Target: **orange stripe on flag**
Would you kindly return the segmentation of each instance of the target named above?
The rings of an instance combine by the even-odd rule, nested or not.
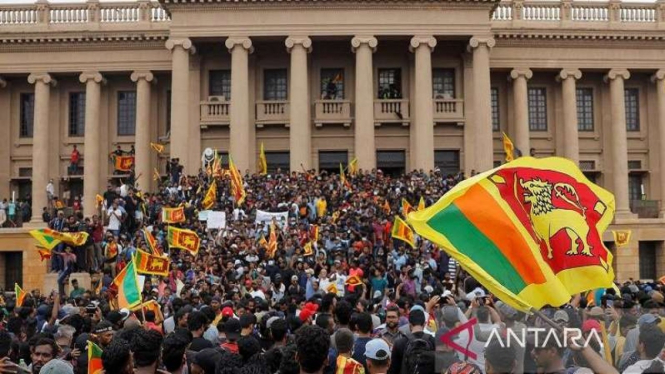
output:
[[[489,194],[481,185],[474,185],[462,197],[456,200],[455,204],[471,223],[499,248],[505,256],[527,283],[546,283],[545,275],[538,269],[536,260],[533,256],[530,247],[513,222],[507,215],[503,208],[497,204],[496,199]],[[500,224],[506,227],[496,227]]]

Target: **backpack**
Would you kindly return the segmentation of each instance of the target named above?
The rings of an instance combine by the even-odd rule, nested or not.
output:
[[[429,341],[424,339],[415,337],[416,336],[410,335],[404,351],[401,374],[424,374],[419,372],[423,369],[425,352],[434,351],[435,347],[433,347]]]

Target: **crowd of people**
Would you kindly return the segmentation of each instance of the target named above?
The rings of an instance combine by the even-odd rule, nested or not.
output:
[[[62,243],[52,251],[51,270],[59,272],[59,289],[45,295],[34,289],[20,307],[12,297],[5,299],[0,331],[0,373],[28,371],[34,373],[87,373],[89,340],[103,349],[101,360],[105,374],[148,373],[315,373],[348,374],[502,373],[663,372],[665,336],[663,312],[665,285],[631,280],[615,288],[573,297],[565,307],[543,309],[539,315],[524,315],[490,294],[439,247],[418,237],[414,248],[391,237],[393,217],[401,212],[403,198],[415,206],[422,199],[428,207],[465,177],[461,175],[442,175],[440,171],[416,171],[398,176],[384,175],[380,170],[360,171],[343,179],[337,173],[294,172],[244,175],[245,202],[236,205],[227,175],[219,177],[213,210],[226,212],[225,228],[210,230],[200,216],[204,196],[214,177],[203,168],[195,175],[187,175],[175,159],[157,191],[141,191],[139,186],[109,184],[103,195],[103,215],[84,218],[79,211],[67,216],[62,209],[47,220],[50,227],[63,232],[88,231],[88,242],[77,248]],[[138,250],[151,251],[141,230],[152,232],[161,251],[170,258],[169,276],[147,276],[143,279],[142,302],[156,302],[160,309],[127,310],[112,307],[116,292],[112,281]],[[185,221],[172,225],[194,231],[202,241],[197,253],[169,247],[161,208],[184,206]],[[288,213],[285,223],[256,221],[256,211]],[[261,239],[268,237],[271,225],[277,225],[277,251],[272,257]],[[97,281],[85,289],[69,276],[75,272],[90,272]],[[564,328],[579,328],[587,339],[581,341],[560,332]],[[507,336],[526,334],[519,344],[506,344]],[[558,339],[542,339],[551,333]]]

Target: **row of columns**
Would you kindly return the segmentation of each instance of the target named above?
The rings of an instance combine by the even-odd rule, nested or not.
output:
[[[286,38],[285,45],[290,55],[290,87],[289,91],[290,123],[290,170],[312,169],[311,122],[309,86],[308,55],[312,50],[312,41],[308,36],[298,35]],[[351,39],[352,50],[355,54],[355,105],[354,148],[360,169],[371,169],[376,167],[374,109],[373,57],[379,42],[373,35],[357,35]],[[249,55],[254,51],[250,37],[236,37],[227,38],[225,45],[231,54],[230,154],[234,156],[234,162],[240,170],[248,169],[253,158],[251,143],[252,110],[249,106]],[[433,138],[433,102],[432,95],[431,54],[437,43],[432,35],[417,35],[410,40],[410,49],[415,55],[415,107],[411,130],[412,144],[418,145],[411,148],[412,164],[426,170],[434,169]],[[468,45],[473,54],[474,88],[474,112],[476,116],[478,146],[474,160],[476,170],[486,170],[492,167],[492,146],[489,68],[489,51],[494,45],[494,39],[473,37]],[[195,50],[190,39],[170,39],[165,46],[172,51],[172,103],[189,103],[189,56]],[[171,157],[180,159],[181,164],[190,165],[188,158],[188,131],[189,105],[173,104],[171,111]]]
[[[41,223],[42,208],[48,205],[45,188],[49,180],[49,118],[50,88],[56,85],[56,80],[46,72],[29,74],[28,82],[35,85],[35,93],[32,156],[32,223]],[[84,190],[83,203],[85,216],[95,215],[95,195],[101,192],[100,177],[103,157],[100,152],[102,137],[100,125],[101,86],[106,81],[100,72],[88,71],[80,74],[79,79],[86,87],[85,127],[84,142]],[[152,166],[150,152],[150,117],[151,83],[156,80],[150,71],[136,71],[131,74],[131,78],[137,85],[137,106],[135,144],[135,150],[137,183],[144,189],[150,189],[151,185]]]
[[[604,77],[605,82],[609,83],[610,94],[611,120],[610,130],[611,134],[612,178],[613,190],[616,201],[616,216],[621,217],[631,217],[629,202],[628,179],[628,158],[625,101],[624,81],[630,78],[630,72],[625,69],[611,69]],[[579,163],[579,144],[576,93],[576,81],[582,77],[581,70],[567,68],[560,71],[556,78],[562,85],[563,137],[563,156]],[[514,128],[513,135],[516,147],[524,152],[528,152],[530,148],[529,139],[528,98],[527,81],[534,75],[530,69],[514,69],[509,73],[513,84],[514,118]],[[659,140],[665,145],[665,70],[659,70],[650,78],[657,84],[658,120]],[[659,152],[660,178],[661,185],[665,187],[665,151]]]

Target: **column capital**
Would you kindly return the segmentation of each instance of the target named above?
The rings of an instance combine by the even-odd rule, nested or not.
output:
[[[533,73],[531,69],[527,68],[514,68],[510,73],[509,77],[511,80],[515,80],[520,77],[522,77],[526,79],[527,80],[531,79],[533,77]]]
[[[228,37],[225,42],[225,46],[231,53],[235,47],[239,46],[249,51],[250,55],[254,50],[253,44],[250,38],[246,37]]]
[[[429,47],[430,51],[433,51],[437,44],[436,38],[430,35],[423,36],[414,36],[410,41],[409,49],[413,53],[417,48],[421,46],[425,46]]]
[[[190,51],[191,54],[193,54],[197,51],[193,44],[190,38],[183,38],[181,39],[168,39],[165,44],[166,48],[172,52],[177,45],[186,51]]]
[[[354,36],[351,41],[352,49],[354,53],[361,45],[366,44],[370,47],[373,52],[376,52],[376,49],[378,45],[378,39],[373,36]]]
[[[495,39],[492,37],[478,37],[474,36],[469,40],[469,44],[468,46],[469,50],[472,50],[477,48],[482,45],[485,45],[490,49],[494,47],[496,43]]]
[[[619,78],[626,80],[630,78],[630,72],[626,69],[611,69],[603,78],[605,82]]]
[[[28,81],[30,84],[34,84],[39,81],[40,81],[46,84],[50,84],[50,85],[54,86],[58,83],[57,82],[50,74],[43,72],[40,72],[36,73],[31,73],[28,77]]]
[[[563,68],[556,77],[557,81],[562,81],[571,78],[575,80],[579,80],[582,76],[582,72],[578,69],[570,68],[567,69]]]
[[[105,83],[106,81],[102,74],[96,71],[88,71],[86,72],[82,72],[79,77],[79,81],[82,83],[86,83],[91,80],[95,82],[96,83]]]
[[[0,77],[0,88],[5,88],[7,86],[7,82],[4,78]]]
[[[665,69],[658,69],[650,78],[651,82],[655,82],[660,80],[664,80],[665,78]],[[1,86],[1,82],[0,84]]]
[[[139,70],[133,72],[130,77],[133,82],[137,82],[140,80],[144,80],[150,83],[151,82],[155,83],[156,79],[151,71],[147,70]]]
[[[302,45],[305,50],[309,53],[312,51],[312,42],[310,38],[306,36],[290,36],[285,40],[285,44],[289,54],[296,45]]]

